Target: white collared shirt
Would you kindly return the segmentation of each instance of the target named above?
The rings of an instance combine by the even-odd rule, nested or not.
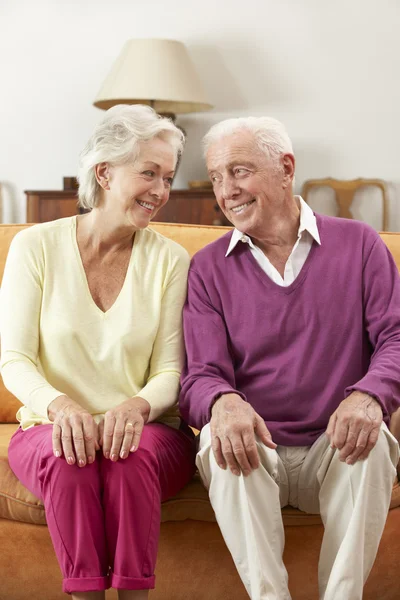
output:
[[[251,252],[257,262],[266,274],[277,284],[281,286],[286,287],[292,284],[300,272],[307,258],[312,246],[314,240],[320,245],[321,243],[315,215],[312,210],[300,196],[294,196],[300,202],[300,223],[296,242],[286,263],[283,278],[278,271],[264,254],[261,249],[256,246],[248,235],[244,234],[238,230],[234,229],[228,249],[225,256],[229,255],[239,242],[248,243]]]

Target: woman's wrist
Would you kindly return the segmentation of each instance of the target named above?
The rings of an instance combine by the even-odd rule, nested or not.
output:
[[[48,405],[47,410],[48,417],[50,421],[54,421],[57,414],[62,410],[66,410],[67,406],[71,406],[73,404],[77,404],[66,395],[63,394],[57,397]]]
[[[143,398],[139,396],[134,396],[134,397],[130,399],[134,402],[134,406],[138,409],[145,423],[147,422],[150,414],[151,408],[151,407],[148,401],[147,401]]]

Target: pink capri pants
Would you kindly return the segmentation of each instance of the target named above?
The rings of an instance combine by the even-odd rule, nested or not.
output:
[[[9,461],[11,468],[22,484],[43,501],[50,533],[63,576],[63,591],[67,593],[105,590],[110,587],[133,590],[155,588],[155,567],[160,527],[161,502],[173,496],[191,480],[195,469],[195,442],[189,431],[185,433],[162,424],[152,423],[144,427],[139,448],[126,459],[113,462],[98,452],[94,463],[81,468],[76,465],[68,465],[64,458],[57,458],[53,455],[51,435],[53,425],[39,425],[23,431],[20,427],[12,438],[9,449]]]

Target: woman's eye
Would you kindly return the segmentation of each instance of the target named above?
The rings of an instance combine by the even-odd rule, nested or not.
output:
[[[165,179],[165,181],[167,185],[171,186],[173,182],[173,178],[171,177],[169,177]]]
[[[154,171],[148,170],[149,171],[144,171],[143,174],[147,176],[153,177],[155,175]]]

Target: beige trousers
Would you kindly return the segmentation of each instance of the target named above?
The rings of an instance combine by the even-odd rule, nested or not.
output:
[[[211,446],[210,424],[201,430],[200,446],[196,462],[203,481],[209,491],[210,500],[223,536],[251,600],[290,600],[287,571],[283,563],[284,531],[280,508],[288,504],[308,513],[320,514],[325,528],[318,570],[320,600],[362,600],[363,587],[374,562],[388,512],[399,453],[399,443],[383,424],[378,441],[367,459],[350,466],[340,461],[336,450],[331,449],[326,435],[322,435],[311,447],[281,447],[273,450],[257,442],[261,465],[247,477],[234,475],[228,470],[221,469],[216,463]]]

